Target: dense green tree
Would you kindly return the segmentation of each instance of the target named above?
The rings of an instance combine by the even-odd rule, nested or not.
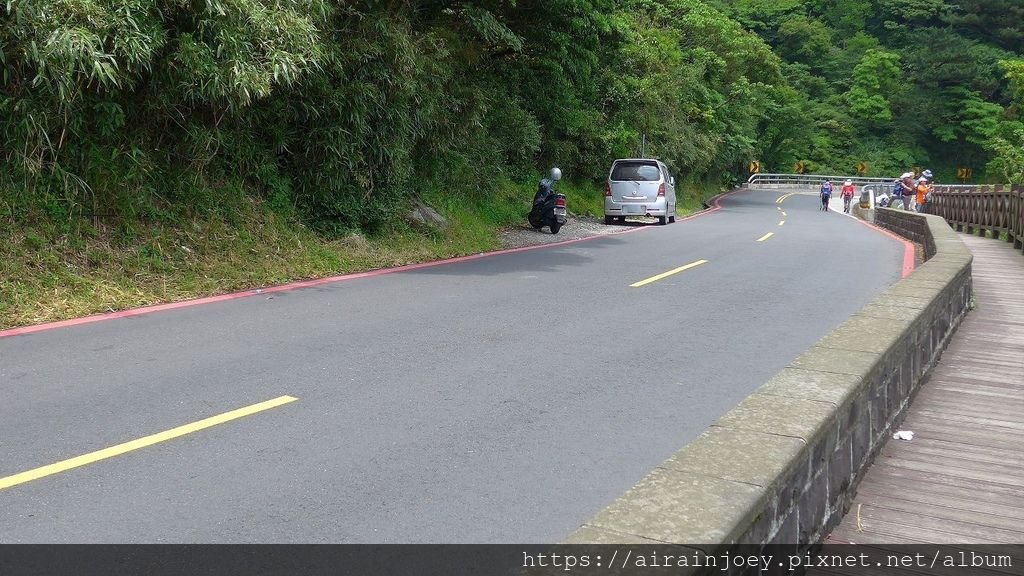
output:
[[[717,181],[740,177],[748,160],[760,158],[769,169],[786,170],[798,159],[817,169],[847,173],[861,160],[883,174],[926,162],[948,175],[960,161],[991,168],[994,178],[1014,173],[1021,121],[1021,6],[1007,0],[805,0],[404,0],[331,2],[319,0],[14,0],[0,5],[0,192],[16,218],[44,216],[65,223],[84,216],[159,220],[169,213],[216,213],[246,197],[326,230],[376,229],[410,196],[437,189],[466,200],[490,195],[503,180],[532,179],[540,168],[558,163],[574,178],[601,179],[612,157],[640,154],[641,143],[687,177]]]
[[[1002,120],[993,125],[987,122],[984,127],[987,131],[987,138],[984,143],[985,149],[993,155],[988,166],[989,170],[1001,177],[1006,181],[1018,184],[1024,184],[1024,117],[1022,113],[1024,109],[1024,60],[1007,60],[1000,63],[1009,83],[1009,90],[1013,104]]]
[[[879,127],[892,120],[891,97],[898,89],[900,80],[899,55],[881,50],[868,50],[852,72],[853,84],[846,96],[852,115],[867,122],[869,126]]]
[[[989,43],[1018,54],[1024,52],[1024,4],[1016,0],[956,0],[954,9],[945,16],[944,20],[955,29],[959,30],[966,36],[982,42]]]

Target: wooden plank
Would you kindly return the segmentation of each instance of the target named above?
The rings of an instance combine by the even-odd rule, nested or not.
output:
[[[983,488],[982,484],[1002,486],[1019,490],[1024,488],[1024,478],[1017,474],[1015,470],[1004,467],[987,466],[970,469],[948,467],[944,463],[924,462],[895,458],[880,458],[879,461],[892,466],[952,478],[956,478],[974,482],[979,484],[979,489]]]
[[[860,503],[871,503],[875,497],[881,496],[896,497],[909,502],[931,503],[943,499],[949,506],[972,511],[1016,520],[1019,526],[1024,526],[1024,502],[1017,506],[1009,506],[1002,499],[997,503],[985,502],[974,497],[971,490],[956,489],[941,484],[918,482],[910,489],[905,485],[884,482],[876,478],[872,482],[862,484],[858,487],[856,501]]]
[[[917,536],[922,532],[929,532],[936,540],[932,543],[975,543],[1014,544],[1021,541],[1021,532],[1014,530],[1010,530],[945,519],[938,519],[912,512],[896,511],[869,505],[864,505],[861,511],[861,518],[865,531],[873,531],[873,527],[878,527],[878,531],[897,535],[908,530],[913,530]]]
[[[834,529],[829,538],[831,542],[839,544],[855,544],[859,545],[870,544],[928,544],[935,543],[928,540],[928,534],[921,532],[911,531],[901,525],[891,529],[892,524],[876,523],[869,529],[865,526],[858,527],[856,523],[856,515],[857,509],[855,504],[848,515],[850,522],[845,519],[842,524]]]
[[[917,410],[908,414],[906,422],[919,422],[926,425],[931,423],[934,427],[960,429],[963,433],[977,436],[990,436],[995,440],[1002,438],[1014,439],[1024,444],[1024,431],[1019,423],[991,418],[979,418],[946,413],[936,410],[927,409],[923,406]],[[956,436],[957,432],[950,435]]]
[[[956,414],[969,415],[979,415],[988,414],[1004,418],[1015,418],[1017,414],[1024,411],[1024,390],[1020,394],[1021,398],[1014,394],[1010,393],[998,396],[968,396],[964,394],[939,389],[930,386],[922,388],[914,402],[925,403],[937,410]]]
[[[1015,386],[1003,385],[965,378],[953,378],[948,377],[933,377],[927,384],[931,389],[942,390],[960,395],[967,401],[966,396],[977,395],[1001,399],[1017,400],[1024,397],[1024,391]]]
[[[957,371],[968,370],[970,374],[977,370],[1002,375],[1006,383],[1021,383],[1020,375],[1024,373],[1024,365],[1020,361],[1016,350],[997,357],[980,357],[977,353],[967,354],[948,353],[943,355],[943,362],[937,371],[942,372],[955,367]]]
[[[975,398],[968,402],[958,395],[946,394],[929,394],[930,390],[922,390],[915,402],[926,404],[934,412],[976,418],[982,418],[989,416],[1000,420],[1011,421],[1024,409],[1024,402],[1012,397],[1006,398]]]
[[[1024,437],[1024,421],[1017,421],[993,417],[982,417],[957,414],[927,405],[923,405],[916,413],[917,418],[933,418],[940,419],[946,422],[962,424],[973,427],[980,427],[984,429],[993,431],[999,434],[1019,432]]]
[[[1012,466],[1024,473],[1024,454],[1018,450],[973,446],[942,439],[922,438],[916,437],[911,443],[894,441],[887,443],[881,453],[884,457],[897,458],[903,457],[933,461],[954,461],[974,466],[989,464]]]
[[[1005,544],[1014,542],[1005,542],[1000,538],[967,535],[961,532],[953,523],[932,521],[907,513],[884,514],[876,510],[870,510],[864,505],[861,512],[863,531],[849,530],[849,527],[843,526],[833,532],[834,537],[846,539],[851,542],[859,544],[876,543],[888,543],[894,539],[909,540],[925,544]],[[855,514],[856,508],[850,510]]]
[[[858,498],[858,502],[875,509],[882,509],[893,512],[905,512],[929,518],[931,520],[947,520],[967,524],[972,524],[981,528],[995,528],[1003,530],[1015,535],[1015,542],[1024,542],[1024,524],[1018,518],[1011,518],[989,514],[955,506],[957,500],[943,498],[927,503],[903,500],[897,496],[902,492],[896,492],[894,496],[890,496],[874,494],[870,497]],[[903,491],[913,490],[909,487]]]
[[[900,428],[913,431],[925,438],[945,439],[966,444],[1005,449],[1015,449],[1024,444],[1024,435],[1010,433],[998,435],[994,435],[984,430],[976,430],[966,429],[958,425],[947,423],[941,419],[928,419],[911,412]]]
[[[1022,391],[1021,386],[1015,382],[1007,380],[1005,375],[996,371],[987,371],[985,372],[977,371],[967,374],[962,373],[952,374],[947,371],[934,374],[933,377],[944,383],[955,383],[974,386],[986,386],[1005,390],[1007,395],[1014,398],[1020,398]]]
[[[1024,497],[1019,487],[1014,486],[988,483],[980,483],[974,480],[960,477],[942,474],[934,474],[910,468],[898,466],[891,462],[879,459],[872,465],[869,475],[877,474],[887,478],[901,482],[903,486],[910,486],[923,483],[934,483],[974,491],[979,500],[995,503],[1003,501],[1014,503],[1019,503]]]

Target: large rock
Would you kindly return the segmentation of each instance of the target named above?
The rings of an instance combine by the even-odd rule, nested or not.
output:
[[[407,220],[416,227],[433,230],[442,231],[446,231],[449,225],[447,220],[434,209],[418,201],[414,202],[412,210],[407,215]]]

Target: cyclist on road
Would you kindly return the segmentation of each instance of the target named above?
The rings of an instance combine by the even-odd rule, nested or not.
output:
[[[841,193],[844,203],[844,213],[849,213],[850,211],[852,199],[855,193],[855,187],[852,182],[852,180],[846,180],[842,188]]]

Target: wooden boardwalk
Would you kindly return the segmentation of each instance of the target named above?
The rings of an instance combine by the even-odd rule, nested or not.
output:
[[[851,510],[829,538],[828,543],[884,544],[971,544],[1024,543],[1024,257],[1004,241],[961,235],[974,255],[973,273],[976,308],[968,314],[913,403],[901,429],[916,433],[912,441],[889,440],[861,483]]]

